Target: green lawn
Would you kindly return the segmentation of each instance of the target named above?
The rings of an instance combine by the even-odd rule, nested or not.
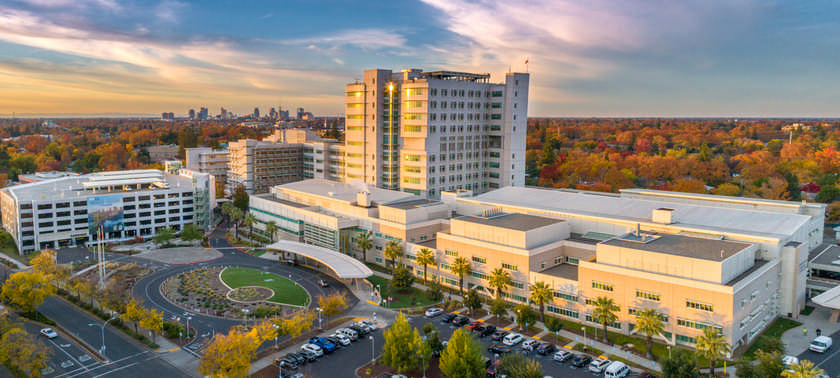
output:
[[[265,249],[251,249],[253,250],[249,250],[249,253],[256,256],[261,256],[267,252],[267,250]]]
[[[389,308],[407,308],[428,306],[433,304],[440,303],[437,301],[429,300],[426,293],[416,288],[405,289],[398,292],[389,287],[390,281],[384,278],[375,275],[367,278],[375,288],[378,284],[380,286],[382,298],[386,298],[390,296],[394,298],[394,301],[388,303],[386,307]]]
[[[780,338],[783,333],[788,330],[803,325],[800,322],[784,318],[779,318],[763,332],[759,336],[754,339],[757,341],[765,336],[775,338]],[[754,355],[761,343],[757,342],[754,342],[744,354],[744,358],[751,359]]]
[[[229,287],[234,288],[249,286],[260,286],[268,288],[274,291],[274,296],[267,300],[271,302],[301,306],[307,305],[309,301],[309,297],[306,291],[301,287],[288,279],[275,274],[254,269],[240,268],[227,268],[221,273],[221,278]]]

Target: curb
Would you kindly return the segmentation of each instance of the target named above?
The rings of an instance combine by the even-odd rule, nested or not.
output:
[[[56,325],[50,325],[21,317],[20,318],[22,321],[27,322],[41,326],[45,328],[54,328],[61,332],[64,335],[68,337],[79,345],[85,350],[90,353],[98,360],[101,362],[109,361],[105,357],[100,355],[97,349],[94,348],[86,342],[68,331],[63,327],[56,322]]]

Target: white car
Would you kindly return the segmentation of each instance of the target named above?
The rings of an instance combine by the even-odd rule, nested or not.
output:
[[[588,366],[589,371],[594,373],[601,374],[611,362],[610,360],[603,358],[599,358],[592,361]]]
[[[338,334],[343,335],[348,338],[352,341],[354,341],[358,340],[358,334],[354,331],[348,328],[341,328],[336,331]]]
[[[58,334],[51,328],[44,328],[40,330],[40,334],[50,339],[52,339],[58,336]]]
[[[304,350],[313,353],[317,356],[320,357],[324,355],[322,348],[317,345],[308,343],[301,346],[301,350]]]
[[[565,362],[569,360],[575,356],[570,351],[564,350],[560,350],[553,354],[553,360],[559,362]]]
[[[444,311],[442,309],[435,307],[431,308],[430,308],[425,311],[425,316],[429,318],[433,318],[443,314]]]
[[[504,345],[511,346],[515,345],[523,341],[524,337],[520,334],[516,333],[512,333],[504,337],[503,342]]]
[[[529,339],[527,340],[526,340],[522,343],[521,347],[523,350],[532,351],[539,345],[538,341],[534,339]]]
[[[794,364],[797,364],[799,361],[797,357],[793,356],[785,355],[787,356],[783,356],[782,361],[783,365],[786,366]]]
[[[345,346],[350,344],[351,342],[351,340],[346,336],[339,333],[335,333],[337,334],[333,334],[329,336],[338,339],[341,343],[341,344]]]

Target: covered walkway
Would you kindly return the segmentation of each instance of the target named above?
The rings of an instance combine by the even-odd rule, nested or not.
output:
[[[829,321],[833,323],[837,322],[840,317],[840,286],[836,286],[812,298],[811,301],[816,304],[829,309],[831,313]]]
[[[282,240],[267,246],[265,249],[295,254],[318,262],[331,270],[338,279],[349,279],[366,278],[374,274],[370,269],[360,261],[352,257],[326,248],[294,241]]]

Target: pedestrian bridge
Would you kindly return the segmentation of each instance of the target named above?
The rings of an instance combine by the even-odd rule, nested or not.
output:
[[[374,273],[362,262],[350,256],[335,251],[330,249],[294,241],[282,240],[266,246],[266,250],[278,251],[282,254],[291,253],[319,263],[333,272],[336,277],[340,279],[352,279],[367,278]]]

